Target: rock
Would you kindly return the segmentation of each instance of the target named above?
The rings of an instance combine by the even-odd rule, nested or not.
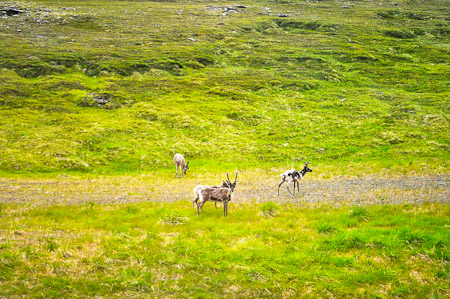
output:
[[[6,8],[1,10],[2,14],[4,14],[8,16],[13,16],[24,13],[24,11],[19,9],[13,8]]]
[[[288,14],[284,14],[280,13],[279,15],[278,13],[278,17],[289,17],[289,15]]]
[[[102,95],[100,96],[95,96],[94,95],[93,100],[96,102],[100,105],[103,105],[108,103],[109,101],[110,96],[108,95]]]
[[[84,98],[84,103],[83,101],[82,106],[85,106],[90,107],[95,106],[95,102],[97,106],[101,107],[105,105],[110,102],[110,100],[111,96],[107,94],[86,94],[88,95]]]

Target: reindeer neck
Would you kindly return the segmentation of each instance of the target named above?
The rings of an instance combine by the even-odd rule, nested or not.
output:
[[[307,172],[305,168],[301,171],[302,176],[304,176]]]

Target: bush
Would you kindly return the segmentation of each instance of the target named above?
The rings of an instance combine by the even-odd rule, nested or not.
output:
[[[259,216],[264,217],[274,217],[278,215],[279,213],[279,209],[278,205],[272,202],[266,202],[262,204],[260,208],[261,212],[260,211]]]

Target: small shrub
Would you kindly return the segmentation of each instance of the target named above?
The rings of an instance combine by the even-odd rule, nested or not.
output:
[[[93,209],[95,205],[95,202],[91,201],[86,201],[85,206],[84,204],[85,208],[86,209]]]
[[[418,231],[411,231],[408,229],[404,229],[399,232],[399,239],[409,245],[419,245],[423,243],[426,239],[426,237],[422,232]]]
[[[319,223],[316,228],[317,228],[317,231],[322,234],[330,234],[336,231],[338,229],[335,226],[329,223]]]
[[[348,214],[351,218],[355,218],[359,220],[362,220],[367,221],[369,217],[369,214],[366,208],[359,206],[354,206],[348,213]]]
[[[278,215],[279,213],[279,206],[272,202],[266,202],[261,205],[261,211],[259,214],[259,216],[264,217],[274,217]]]
[[[177,225],[188,224],[190,221],[191,220],[187,217],[182,216],[180,215],[176,212],[173,212],[160,219],[159,223],[162,225]]]
[[[136,214],[140,212],[140,208],[134,205],[127,205],[125,209],[126,213],[129,214]]]
[[[46,249],[50,252],[52,252],[56,250],[57,248],[58,250],[59,245],[57,244],[53,238],[49,238],[47,239],[46,240],[47,244],[46,245]]]
[[[342,250],[359,249],[364,247],[365,246],[365,242],[358,236],[345,234],[338,234],[336,237],[330,240],[327,240],[323,243],[325,243],[325,248],[327,249],[338,250]]]
[[[384,33],[386,36],[395,38],[404,39],[410,39],[415,37],[415,33],[411,31],[403,30],[386,30]]]
[[[254,282],[258,281],[259,282],[266,282],[267,280],[266,276],[260,273],[261,272],[253,271],[253,270],[246,273],[248,281]]]
[[[25,78],[36,78],[41,76],[45,76],[55,74],[59,74],[64,73],[66,69],[63,65],[53,65],[43,62],[37,62],[30,64],[26,65],[22,65],[15,67],[15,69],[18,75]]]

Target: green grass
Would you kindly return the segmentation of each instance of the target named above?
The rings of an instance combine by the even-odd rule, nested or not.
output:
[[[161,171],[172,167],[172,156],[179,151],[191,160],[192,169],[216,170],[227,166],[247,168],[297,165],[306,160],[320,166],[330,165],[336,169],[343,165],[358,164],[363,169],[414,171],[448,172],[449,150],[449,40],[450,14],[447,1],[360,1],[350,4],[346,1],[247,1],[248,9],[222,16],[224,3],[205,1],[65,1],[24,1],[16,4],[30,12],[16,17],[0,18],[0,172],[5,173],[57,173],[61,172],[116,173]],[[92,98],[107,95],[109,103],[100,106]],[[278,17],[279,12],[289,14],[288,18]]]
[[[231,3],[204,1],[119,1],[29,0],[18,2],[0,2],[0,9],[15,4],[26,13],[12,17],[0,17],[0,172],[6,200],[18,203],[0,202],[0,297],[119,297],[193,298],[311,297],[428,297],[445,298],[450,296],[449,204],[332,207],[309,203],[308,208],[274,202],[256,203],[252,196],[267,191],[282,168],[298,168],[305,160],[312,163],[311,179],[319,181],[339,177],[414,175],[450,173],[449,107],[450,13],[447,0],[352,1],[329,0],[315,1],[245,1],[248,8],[222,14]],[[173,200],[188,193],[199,182],[220,182],[225,172],[239,171],[246,204],[231,203],[229,217],[222,217],[222,211],[208,204],[199,218],[189,201],[103,205],[95,203],[113,199]],[[178,151],[191,161],[188,176],[174,184],[172,158]],[[94,100],[99,96],[109,102],[100,104]],[[75,203],[56,206],[54,202]],[[265,189],[254,189],[265,182]]]
[[[221,210],[209,205],[202,216],[196,216],[189,202],[181,201],[170,204],[152,203],[107,206],[101,205],[35,207],[2,203],[0,211],[2,220],[0,251],[0,294],[7,297],[16,296],[60,297],[75,296],[140,296],[190,298],[214,297],[244,298],[261,296],[276,297],[404,297],[447,297],[450,292],[449,285],[450,209],[449,205],[431,204],[419,206],[384,206],[333,208],[324,205],[313,209],[284,204],[279,205],[269,202],[256,205],[243,205],[233,204],[228,217],[223,217]],[[267,217],[260,211],[277,210],[275,217]],[[365,218],[355,217],[362,214]]]

